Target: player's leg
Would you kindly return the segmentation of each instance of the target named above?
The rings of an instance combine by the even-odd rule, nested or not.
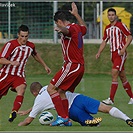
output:
[[[68,100],[65,94],[66,92],[66,91],[59,89],[58,91],[60,95],[64,109],[67,116],[69,116],[68,112],[68,108],[69,104],[68,106]]]
[[[110,97],[107,99],[102,101],[104,102],[102,103],[109,104],[107,105],[112,104],[114,103],[114,99],[116,92],[116,91],[118,87],[118,80],[119,72],[121,68],[121,67],[123,64],[121,57],[118,53],[118,51],[116,51],[112,53],[112,74],[111,72],[112,76],[112,82],[110,90]]]
[[[81,108],[83,107],[79,108],[80,107],[76,105],[79,103],[80,104],[78,101],[78,99],[74,99],[74,100],[69,110],[69,115],[70,119],[72,119],[74,121],[79,123],[83,126],[87,126],[88,125],[84,122],[87,120],[93,120],[93,116],[91,116],[88,112],[84,111],[86,110]]]
[[[133,95],[131,86],[126,77],[126,74],[124,70],[122,70],[119,75],[122,82],[124,88],[126,92],[130,98],[130,100],[128,104],[133,104]]]
[[[69,109],[70,117],[71,118],[76,121],[80,123],[81,125],[86,126],[84,125],[88,126],[86,125],[93,126],[98,126],[99,124],[102,120],[101,118],[95,118],[91,116],[91,114],[95,114],[97,113],[100,102],[101,101],[96,100],[86,96],[79,94],[81,95],[76,96],[76,97],[73,102],[71,108]],[[77,110],[79,111],[76,111]]]
[[[118,118],[124,120],[129,126],[133,126],[133,120],[128,117],[128,116],[118,109],[119,108],[114,107],[101,103],[100,104],[98,110],[99,112],[108,113],[112,116],[116,118]]]
[[[77,64],[67,63],[69,64],[64,64],[63,68],[57,73],[56,74],[54,77],[51,81],[50,85],[48,87],[48,91],[51,97],[56,109],[59,116],[65,120],[68,120],[69,121],[68,111],[67,107],[68,108],[68,104],[65,100],[65,102],[60,99],[62,98],[63,100],[63,97],[57,98],[56,99],[56,95],[58,96],[57,92],[55,92],[55,95],[53,90],[55,90],[56,88],[53,89],[53,86],[59,88],[65,92],[66,90],[73,91],[74,91],[75,87],[76,86],[77,86],[81,79],[83,75],[84,71],[84,66],[79,65],[81,64]],[[58,121],[58,117],[57,120],[55,120],[51,125],[55,126],[54,125],[53,123],[56,123],[54,122]],[[62,94],[66,95],[63,93],[61,94],[61,91],[59,96],[61,96]],[[61,123],[57,123],[57,125],[63,124]],[[66,105],[62,105],[65,103]],[[63,121],[62,119],[60,122]],[[67,121],[62,122],[64,123]],[[76,80],[76,84],[75,82]],[[65,107],[63,106],[67,106]],[[65,98],[67,97],[64,97]],[[56,127],[56,124],[55,125]]]
[[[17,94],[17,95],[14,101],[12,111],[9,117],[8,121],[11,122],[16,118],[18,110],[19,110],[22,105],[24,97],[24,95],[26,87],[26,83],[25,79],[17,76],[12,77],[14,78],[14,80],[12,84],[12,89],[11,90],[18,93]]]
[[[7,94],[8,91],[11,85],[12,80],[11,77],[4,73],[3,73],[1,74],[0,75],[0,99]]]
[[[114,97],[116,93],[116,91],[118,87],[118,79],[119,71],[116,69],[112,69],[112,82],[110,92],[110,98],[112,101],[113,103],[114,101]]]
[[[118,87],[118,79],[119,71],[116,69],[112,69],[112,82],[110,90],[110,97],[109,98],[102,101],[104,103],[110,105],[114,103],[114,97],[116,93],[116,91]]]
[[[58,114],[58,116],[56,120],[49,125],[53,126],[57,126],[66,122],[69,120],[68,116],[67,116],[65,111],[63,105],[60,95],[56,89],[56,87],[50,83],[47,89],[48,90],[48,94],[49,93],[53,103],[54,103],[55,108]],[[65,97],[65,94],[64,95]]]

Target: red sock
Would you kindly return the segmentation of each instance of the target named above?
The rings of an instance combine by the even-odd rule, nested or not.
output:
[[[65,112],[62,102],[61,98],[58,92],[55,93],[51,95],[50,96],[52,100],[56,110],[59,116],[62,116],[60,117],[64,118],[68,117]]]
[[[62,99],[63,106],[65,110],[65,112],[69,117],[68,108],[69,108],[68,99]]]
[[[116,91],[118,87],[118,82],[112,82],[110,93],[110,98],[114,103],[114,98]]]
[[[125,90],[130,98],[133,98],[133,94],[131,88],[131,87],[128,81],[127,81],[123,83],[123,86]]]
[[[17,95],[15,100],[14,103],[12,111],[18,111],[20,108],[23,102],[23,99],[24,97],[20,95]]]

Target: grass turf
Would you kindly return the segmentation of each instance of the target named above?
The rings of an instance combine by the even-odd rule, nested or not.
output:
[[[83,127],[78,124],[79,123],[73,122],[73,127],[55,127],[43,126],[39,123],[38,119],[38,115],[37,117],[31,124],[27,126],[19,127],[17,125],[19,122],[24,120],[27,116],[17,116],[13,123],[9,123],[8,120],[9,115],[12,107],[13,101],[16,95],[16,94],[10,91],[9,91],[6,97],[1,98],[0,108],[1,106],[0,113],[0,131],[50,131],[68,131],[66,132],[73,131],[77,131],[75,132],[84,131],[133,131],[133,128],[128,126],[123,120],[118,119],[111,117],[109,114],[99,113],[93,116],[98,117],[102,117],[103,119],[100,126],[98,127]],[[91,74],[85,74],[82,81],[81,82],[77,87],[75,91],[86,95],[92,97],[101,101],[102,100],[108,97],[111,80],[111,79],[110,75],[99,74],[95,75]],[[32,82],[37,81],[41,82],[44,85],[48,84],[50,80],[53,77],[49,76],[45,76],[40,75],[36,76],[29,76],[27,77],[27,81],[28,85],[26,90],[25,97],[23,104],[20,110],[24,110],[30,108],[33,104],[33,102],[34,98],[30,92],[29,87],[29,86]],[[129,98],[125,92],[121,85],[121,83],[118,84],[120,84],[115,97],[115,102],[114,106],[115,106],[125,113],[130,117],[132,117],[132,113],[133,107],[132,105],[128,105]],[[132,83],[132,77],[128,76],[129,81]],[[56,112],[52,110],[51,112],[55,115]]]
[[[17,125],[20,121],[24,120],[27,116],[19,116],[15,119],[13,123],[8,123],[8,119],[13,103],[16,94],[10,91],[9,91],[7,95],[0,100],[0,130],[1,132],[6,131],[42,131],[47,131],[45,132],[52,131],[64,131],[68,132],[73,131],[77,131],[75,132],[82,131],[82,132],[89,131],[102,131],[100,132],[107,131],[121,131],[119,132],[133,131],[133,128],[130,127],[123,121],[112,117],[108,114],[99,113],[94,117],[98,117],[98,116],[103,118],[103,120],[100,127],[83,127],[78,124],[79,123],[73,122],[73,127],[56,127],[42,126],[38,121],[38,115],[37,118],[28,126],[22,127],[18,127]],[[84,46],[85,68],[85,74],[83,79],[77,87],[75,91],[97,99],[101,101],[109,96],[109,90],[111,82],[111,74],[110,76],[111,66],[109,49],[109,45],[107,45],[107,46],[103,52],[99,60],[95,60],[95,55],[99,47],[99,44],[93,45],[95,44],[85,44]],[[29,60],[26,67],[27,81],[28,86],[27,87],[23,104],[20,110],[24,110],[30,108],[33,104],[34,97],[32,95],[29,90],[29,86],[32,82],[37,81],[41,82],[43,86],[44,85],[48,84],[53,75],[61,68],[62,64],[62,54],[61,52],[60,45],[46,44],[37,44],[36,46],[37,50],[48,65],[51,69],[52,71],[51,75],[47,75],[44,69],[37,63],[31,58]],[[125,92],[120,82],[119,85],[115,98],[115,102],[114,106],[115,106],[128,115],[132,118],[133,118],[133,105],[128,105],[129,98]],[[133,50],[133,45],[130,45],[128,49],[128,56],[127,61],[125,65],[126,69],[126,73],[130,75],[128,75],[128,79],[130,82],[132,87],[133,85],[132,79],[133,67],[132,69],[133,63],[133,55],[132,48]],[[0,44],[0,50],[3,45],[4,44]],[[54,115],[55,115],[55,111],[52,111]]]

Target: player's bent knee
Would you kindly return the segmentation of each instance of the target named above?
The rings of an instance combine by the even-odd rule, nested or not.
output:
[[[98,111],[99,110],[101,112],[105,113],[109,113],[110,109],[111,111],[112,106],[107,105],[103,103],[100,103]]]

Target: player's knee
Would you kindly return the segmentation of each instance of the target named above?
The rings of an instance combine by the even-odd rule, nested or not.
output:
[[[50,95],[57,92],[56,87],[54,85],[50,84],[49,85],[47,89],[47,90]]]
[[[100,103],[99,109],[97,109],[101,112],[105,113],[109,113],[110,109],[111,111],[112,106],[107,105],[103,103]]]

